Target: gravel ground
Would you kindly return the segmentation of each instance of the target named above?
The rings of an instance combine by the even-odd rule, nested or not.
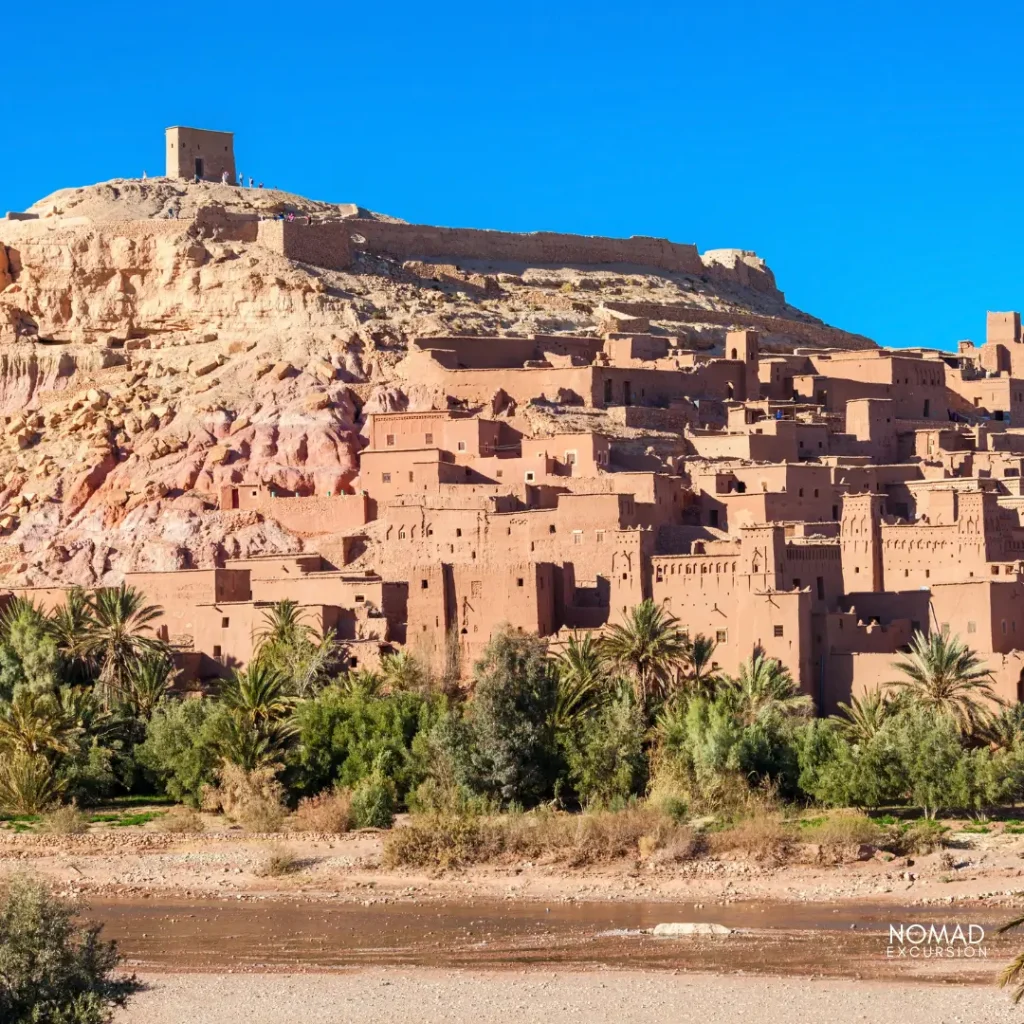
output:
[[[117,1014],[114,1024],[340,1024],[365,1021],[410,1024],[550,1024],[554,1021],[577,1021],[590,1024],[669,1021],[673,1024],[734,1024],[738,1021],[851,1024],[990,1024],[1021,1019],[1006,994],[993,987],[724,977],[631,972],[464,972],[368,970],[336,975],[145,975],[148,990],[134,999],[130,1010]]]

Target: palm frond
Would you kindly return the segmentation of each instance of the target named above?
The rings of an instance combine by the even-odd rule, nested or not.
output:
[[[663,697],[667,695],[683,665],[689,649],[689,642],[678,624],[678,620],[650,599],[646,599],[632,609],[622,623],[611,626],[599,642],[601,652],[607,664],[615,670],[624,673],[632,679],[638,700],[645,706],[651,697]]]
[[[1002,704],[993,689],[991,672],[972,649],[945,630],[925,636],[921,631],[914,634],[907,657],[894,663],[893,667],[901,673],[901,677],[887,684],[908,699],[919,705],[951,716],[963,734],[978,735],[984,727],[990,706]]]

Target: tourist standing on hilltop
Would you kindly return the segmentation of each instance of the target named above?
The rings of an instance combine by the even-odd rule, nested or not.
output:
[[[224,184],[228,184],[229,179],[228,170],[223,170],[221,177],[221,182]]]
[[[249,177],[248,182],[248,186],[250,189],[254,187],[254,182],[252,177]]]
[[[238,178],[238,187],[244,187],[244,179],[243,174],[239,171]]]

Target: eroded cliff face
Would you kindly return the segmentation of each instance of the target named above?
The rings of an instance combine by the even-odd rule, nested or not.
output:
[[[359,411],[444,407],[446,397],[403,377],[397,368],[415,335],[575,332],[593,334],[603,328],[602,299],[685,303],[716,311],[754,312],[813,324],[766,283],[768,271],[754,255],[719,249],[703,260],[734,268],[735,275],[712,283],[688,275],[593,268],[521,268],[500,275],[437,262],[397,261],[364,253],[347,273],[296,263],[255,243],[256,231],[220,229],[218,214],[374,217],[366,211],[311,202],[282,193],[154,179],[66,190],[36,204],[37,219],[0,221],[0,578],[17,585],[114,583],[125,570],[205,567],[222,558],[301,549],[306,541],[253,513],[215,511],[221,485],[259,480],[285,491],[339,493],[358,475]],[[695,347],[715,347],[724,332],[720,324],[685,326]],[[756,289],[744,282],[750,272],[758,274]]]

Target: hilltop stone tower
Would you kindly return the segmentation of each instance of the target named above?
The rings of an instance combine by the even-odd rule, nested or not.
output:
[[[174,126],[166,129],[166,176],[170,178],[182,178],[191,179],[197,176],[202,180],[219,181],[226,170],[230,182],[234,184],[236,175],[233,148],[233,133],[213,131],[180,126]]]

